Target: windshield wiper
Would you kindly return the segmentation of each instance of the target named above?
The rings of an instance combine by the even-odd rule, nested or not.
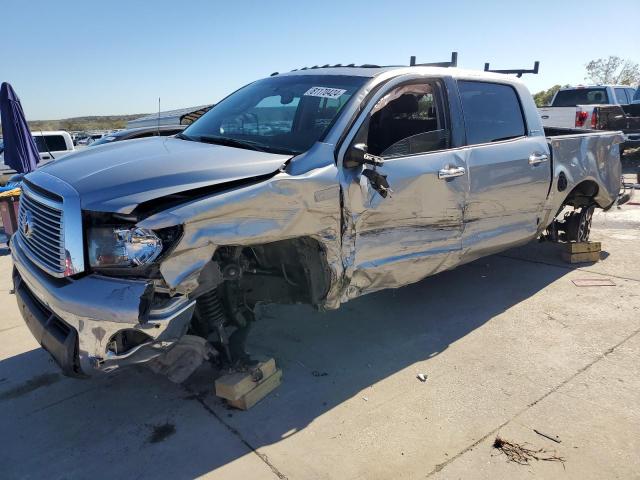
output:
[[[184,134],[185,133],[180,132],[175,135],[175,138],[178,138],[184,140],[191,141],[195,141],[195,139],[191,137]]]
[[[192,137],[183,133],[179,133],[175,135],[175,137],[184,140],[215,144],[219,144],[229,146],[243,148],[247,148],[258,151],[270,153],[290,155],[297,155],[302,152],[275,146],[266,146],[253,141],[235,139],[227,137],[209,136],[202,136]]]
[[[265,147],[252,141],[235,139],[234,138],[214,136],[200,136],[196,137],[190,137],[190,139],[196,140],[205,143],[209,143],[254,150],[262,152],[266,151]]]

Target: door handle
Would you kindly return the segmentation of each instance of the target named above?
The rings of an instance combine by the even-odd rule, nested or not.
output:
[[[41,158],[44,160],[50,159],[51,157],[47,155],[45,155]]]
[[[464,175],[466,173],[466,169],[463,167],[454,167],[450,168],[443,168],[438,171],[438,179],[445,179],[457,177]]]
[[[542,163],[548,161],[549,157],[545,154],[540,154],[534,153],[529,156],[529,157],[528,161],[530,165],[537,165]]]

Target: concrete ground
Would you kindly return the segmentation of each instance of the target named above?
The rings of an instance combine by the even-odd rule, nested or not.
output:
[[[10,288],[10,258],[0,257],[0,478],[169,478],[282,479],[514,478],[627,479],[640,477],[640,205],[631,205],[596,216],[593,238],[603,242],[602,262],[577,268],[564,263],[555,245],[533,244],[484,259],[398,290],[380,292],[351,302],[336,312],[319,313],[304,307],[266,307],[249,341],[253,352],[275,356],[285,375],[284,385],[248,412],[229,410],[212,395],[211,371],[204,367],[184,385],[175,385],[143,368],[125,370],[105,378],[79,381],[62,377],[46,353],[38,347],[19,316]],[[506,440],[562,457],[565,463],[533,460],[527,465],[515,464],[492,446],[497,435]],[[577,287],[572,280],[610,279],[614,286]],[[534,429],[560,440],[559,444],[535,433]],[[419,372],[428,375],[424,383],[415,378]]]

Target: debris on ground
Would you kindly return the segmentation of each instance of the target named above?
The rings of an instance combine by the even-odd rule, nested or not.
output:
[[[608,278],[602,279],[597,278],[595,279],[578,279],[572,280],[575,286],[579,287],[596,286],[614,286],[616,285],[614,281]]]
[[[184,335],[171,349],[150,361],[147,365],[154,373],[165,375],[171,381],[178,384],[183,382],[206,360],[214,357],[218,354],[213,347],[204,338],[192,335]]]
[[[542,432],[536,429],[533,429],[533,431],[537,434],[546,438],[552,441],[557,443],[561,443],[561,441],[557,435],[553,436]]]
[[[418,373],[416,377],[418,379],[422,382],[426,382],[427,378],[427,375],[422,373]]]
[[[320,372],[316,370],[312,371],[312,373],[313,377],[321,377],[328,376],[328,373],[326,372]]]
[[[497,436],[492,447],[497,449],[502,453],[506,455],[508,460],[523,465],[528,465],[530,460],[544,461],[562,462],[564,467],[565,458],[556,455],[556,453],[541,448],[537,450],[530,449],[525,446],[510,442]]]

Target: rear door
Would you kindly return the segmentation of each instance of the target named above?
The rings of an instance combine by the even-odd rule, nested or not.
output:
[[[468,188],[468,178],[461,145],[456,149],[448,112],[445,82],[439,79],[422,78],[410,81],[398,79],[391,82],[375,95],[347,138],[341,151],[343,156],[357,144],[366,143],[369,153],[382,157],[385,163],[373,173],[385,176],[392,190],[385,198],[365,174],[374,167],[343,166],[341,180],[347,219],[344,239],[347,274],[350,279],[349,298],[384,288],[396,287],[414,282],[426,276],[453,266],[459,261],[463,226],[464,199]]]
[[[473,81],[458,81],[468,148],[467,161],[470,183],[464,218],[463,251],[466,260],[495,252],[535,237],[551,180],[549,149],[545,137],[532,130],[540,127],[527,125],[521,100],[515,88],[508,84]]]

